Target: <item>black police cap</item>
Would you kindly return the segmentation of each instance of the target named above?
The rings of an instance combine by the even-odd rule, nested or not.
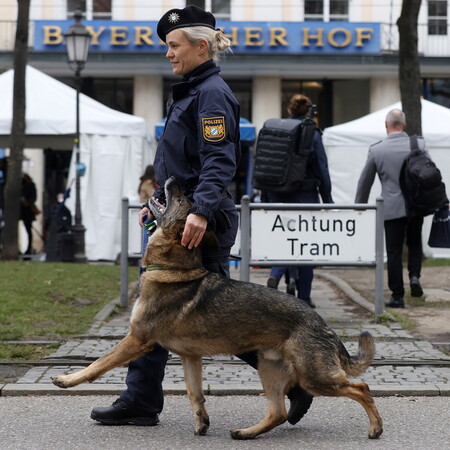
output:
[[[162,16],[157,25],[157,33],[162,41],[166,42],[166,35],[171,31],[178,28],[201,26],[205,26],[215,30],[216,21],[215,18],[211,12],[204,11],[203,9],[195,5],[191,5],[181,9],[171,9]]]

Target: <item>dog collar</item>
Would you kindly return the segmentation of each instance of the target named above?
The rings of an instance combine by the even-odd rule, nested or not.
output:
[[[189,268],[174,266],[162,264],[149,264],[146,268],[147,271],[166,270],[191,270],[191,268]]]

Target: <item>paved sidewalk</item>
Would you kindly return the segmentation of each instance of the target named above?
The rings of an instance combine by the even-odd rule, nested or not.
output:
[[[351,354],[357,352],[357,338],[362,331],[369,331],[376,340],[377,353],[373,364],[358,380],[367,382],[374,395],[409,395],[450,396],[450,357],[433,347],[431,343],[416,339],[396,323],[392,323],[388,326],[373,323],[372,318],[373,305],[353,291],[346,283],[323,270],[317,270],[313,286],[313,300],[317,306],[317,311],[338,334]],[[130,308],[108,319],[117,302],[111,302],[97,317],[87,335],[65,343],[55,352],[29,371],[14,384],[0,385],[1,395],[22,395],[119,394],[125,387],[126,368],[114,369],[93,383],[66,390],[59,389],[51,383],[51,376],[77,371],[90,361],[99,357],[116,344],[127,332]],[[204,388],[211,394],[223,395],[232,394],[256,394],[262,391],[257,372],[235,357],[222,356],[204,359]],[[164,381],[165,393],[185,393],[182,367],[178,355],[171,355]],[[265,285],[268,275],[268,269],[252,269],[251,281]],[[239,270],[232,268],[232,278],[239,278]],[[280,284],[280,289],[285,289],[284,285]]]

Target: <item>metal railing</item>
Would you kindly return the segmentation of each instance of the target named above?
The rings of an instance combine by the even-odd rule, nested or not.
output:
[[[309,205],[305,206],[297,204],[272,204],[250,203],[249,196],[244,196],[238,206],[240,213],[240,251],[241,255],[240,272],[240,280],[249,282],[251,265],[263,267],[298,265],[335,266],[362,266],[375,267],[375,306],[374,313],[377,318],[384,312],[383,289],[384,263],[383,214],[383,198],[377,198],[376,205],[347,205],[325,204]],[[375,261],[364,262],[352,261],[327,263],[323,261],[316,263],[309,261],[264,261],[251,259],[251,213],[253,209],[264,210],[347,210],[376,210],[375,245]],[[120,270],[120,305],[125,308],[128,303],[128,284],[129,234],[129,209],[140,209],[141,205],[130,205],[128,200],[125,196],[122,200],[122,220]]]
[[[375,289],[375,306],[374,313],[376,317],[382,314],[384,310],[383,289],[384,263],[384,235],[383,200],[381,197],[377,198],[375,205],[358,204],[348,205],[326,204],[309,205],[293,204],[273,204],[251,203],[248,196],[244,196],[241,201],[240,210],[241,253],[240,276],[240,280],[245,281],[249,281],[250,274],[249,270],[251,266],[265,267],[280,266],[297,266],[301,265],[316,266],[360,266],[375,267],[376,274]],[[339,261],[335,262],[331,261],[327,262],[301,261],[296,260],[274,261],[255,260],[251,259],[251,210],[293,210],[297,211],[326,210],[376,210],[375,237],[375,257],[374,261],[363,262],[353,261]]]

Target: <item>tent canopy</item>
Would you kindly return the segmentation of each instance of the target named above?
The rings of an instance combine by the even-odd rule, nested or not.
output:
[[[76,131],[76,90],[28,65],[26,71],[26,148],[43,148],[52,147],[58,149],[72,149],[74,136]],[[101,135],[132,136],[146,136],[148,129],[145,121],[141,118],[116,111],[85,95],[80,93],[80,133]],[[11,143],[10,138],[12,119],[14,69],[11,69],[0,75],[0,90],[1,94],[0,109],[0,147],[10,147]]]
[[[323,140],[326,146],[340,146],[353,147],[368,146],[386,137],[385,120],[388,112],[393,109],[402,109],[401,101],[389,106],[360,118],[343,124],[330,127],[324,130]],[[442,147],[444,142],[448,141],[449,132],[448,125],[450,122],[450,109],[436,104],[423,98],[421,101],[422,109],[422,131],[428,147]]]
[[[386,137],[385,121],[387,113],[393,109],[402,109],[402,103],[398,102],[353,121],[324,129],[323,140],[327,155],[332,187],[332,195],[336,204],[350,204],[354,203],[357,185],[362,170],[367,159],[369,146]],[[440,169],[444,182],[447,187],[447,195],[450,195],[450,173],[447,169],[450,165],[450,109],[444,107],[423,99],[421,103],[422,107],[422,133],[425,139],[427,148],[433,160]],[[431,215],[425,221],[423,232],[424,253],[428,256],[441,256],[450,257],[449,250],[431,249],[426,245],[430,229]],[[377,176],[369,198],[369,203],[374,204],[376,199],[381,193],[381,186]]]
[[[240,137],[242,142],[246,142],[251,144],[255,141],[256,137],[255,127],[250,121],[246,119],[241,117],[240,120]],[[158,141],[161,136],[165,125],[166,119],[165,116],[162,120],[155,125],[155,136]]]
[[[86,229],[85,240],[86,257],[90,260],[115,260],[120,251],[121,233],[121,197],[128,197],[131,203],[137,203],[139,199],[138,192],[139,179],[148,164],[154,162],[147,125],[145,119],[116,111],[82,94],[80,98],[80,161],[86,165],[86,172],[80,181],[80,194],[82,221]],[[76,125],[76,90],[44,74],[30,66],[26,67],[26,148],[45,148],[52,147],[58,150],[72,149]],[[14,71],[10,70],[0,75],[0,147],[9,147],[12,118],[13,85]],[[72,189],[72,194],[65,203],[75,216],[75,189]],[[69,173],[68,184],[72,183],[75,177],[75,156],[73,152]]]

